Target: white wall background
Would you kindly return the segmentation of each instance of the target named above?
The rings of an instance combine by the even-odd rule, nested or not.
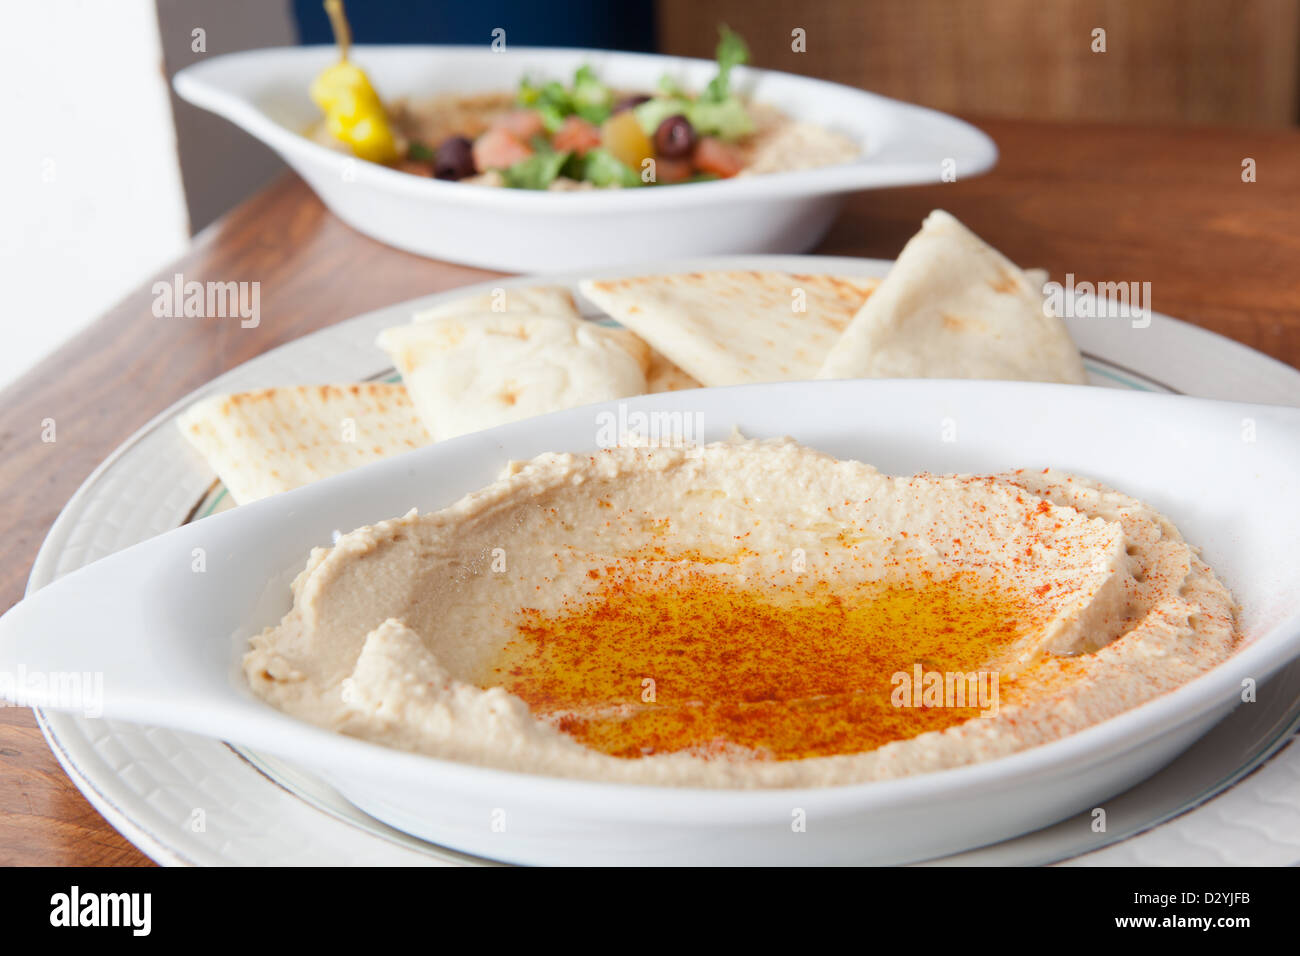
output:
[[[6,2],[0,32],[0,77],[7,92],[0,161],[0,385],[7,384],[114,303],[187,245],[187,224],[153,0],[42,0],[32,3]]]
[[[0,139],[0,386],[2,389],[186,250],[190,224],[177,147],[178,130],[192,213],[200,227],[282,168],[268,151],[225,122],[178,102],[174,124],[168,74],[198,58],[251,47],[296,42],[286,0],[156,0],[108,0],[0,0],[0,80],[6,93]],[[190,50],[190,32],[196,25],[206,29],[206,54]]]

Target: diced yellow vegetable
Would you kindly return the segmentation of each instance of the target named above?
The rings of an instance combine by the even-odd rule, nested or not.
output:
[[[654,155],[653,144],[640,127],[632,110],[624,110],[615,114],[605,121],[601,129],[601,144],[604,149],[637,173],[641,173],[643,160]]]

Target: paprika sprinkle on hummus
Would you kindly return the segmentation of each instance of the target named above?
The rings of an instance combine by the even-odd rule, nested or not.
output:
[[[254,693],[290,714],[342,733],[435,757],[533,773],[643,784],[742,788],[824,786],[893,778],[990,760],[1066,736],[1181,686],[1233,654],[1240,642],[1232,597],[1168,519],[1140,501],[1090,479],[1039,468],[996,475],[886,475],[860,462],[842,461],[786,440],[727,442],[693,448],[620,447],[587,455],[551,454],[509,465],[499,480],[434,514],[412,513],[340,536],[333,547],[315,549],[293,585],[294,606],[280,623],[252,639],[243,670]]]
[[[893,706],[894,675],[910,675],[917,661],[938,672],[990,671],[1032,624],[1032,603],[984,584],[970,574],[913,585],[862,585],[840,589],[789,584],[769,589],[739,587],[724,578],[695,571],[661,576],[616,569],[593,597],[563,605],[557,615],[528,613],[494,669],[498,684],[525,701],[534,713],[589,747],[623,758],[689,750],[702,756],[743,748],[756,756],[787,760],[861,752],[980,716],[979,706],[908,708]]]

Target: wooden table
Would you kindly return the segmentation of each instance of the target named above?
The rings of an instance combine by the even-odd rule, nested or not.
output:
[[[855,197],[818,252],[892,258],[932,208],[947,208],[1016,262],[1084,280],[1151,281],[1154,309],[1199,323],[1300,368],[1300,132],[1153,128],[990,121],[980,124],[997,140],[1003,156],[995,172],[970,181],[861,194]],[[288,175],[202,232],[185,258],[159,271],[160,279],[260,280],[262,321],[255,330],[227,320],[159,319],[151,315],[152,280],[0,396],[0,521],[8,538],[0,563],[0,608],[19,600],[38,547],[63,504],[100,460],[157,412],[230,367],[313,330],[379,306],[488,278],[492,273],[423,259],[382,246],[350,230],[326,211],[301,181]],[[92,809],[61,771],[27,709],[0,708],[0,864],[110,864],[149,862]],[[47,445],[38,437],[46,417],[57,422],[57,442]],[[1242,182],[1242,163],[1254,159],[1257,182]]]

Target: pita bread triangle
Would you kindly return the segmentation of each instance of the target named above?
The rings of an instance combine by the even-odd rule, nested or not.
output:
[[[554,315],[566,315],[579,320],[580,314],[570,292],[565,287],[553,285],[521,287],[501,287],[487,292],[462,296],[441,304],[421,309],[413,314],[412,321],[418,323],[469,313],[536,313]]]
[[[828,353],[879,280],[765,271],[715,271],[583,281],[579,286],[586,297],[703,385],[713,386],[813,378]]]
[[[1023,272],[945,211],[931,212],[918,233],[908,242],[888,275],[828,353],[817,378],[974,378],[1086,383],[1086,376],[1080,355],[1061,320],[1045,310],[1042,292],[1043,274]]]
[[[474,431],[560,409],[645,393],[650,347],[626,330],[607,328],[565,315],[554,316],[527,312],[505,313],[466,313],[392,328],[380,333],[377,344],[391,356],[429,433],[439,441]]]
[[[348,385],[306,385],[268,388],[240,393],[214,395],[196,402],[178,417],[177,424],[185,438],[202,454],[237,503],[241,504],[284,491],[427,444],[430,440],[403,385],[392,383],[363,383]]]

